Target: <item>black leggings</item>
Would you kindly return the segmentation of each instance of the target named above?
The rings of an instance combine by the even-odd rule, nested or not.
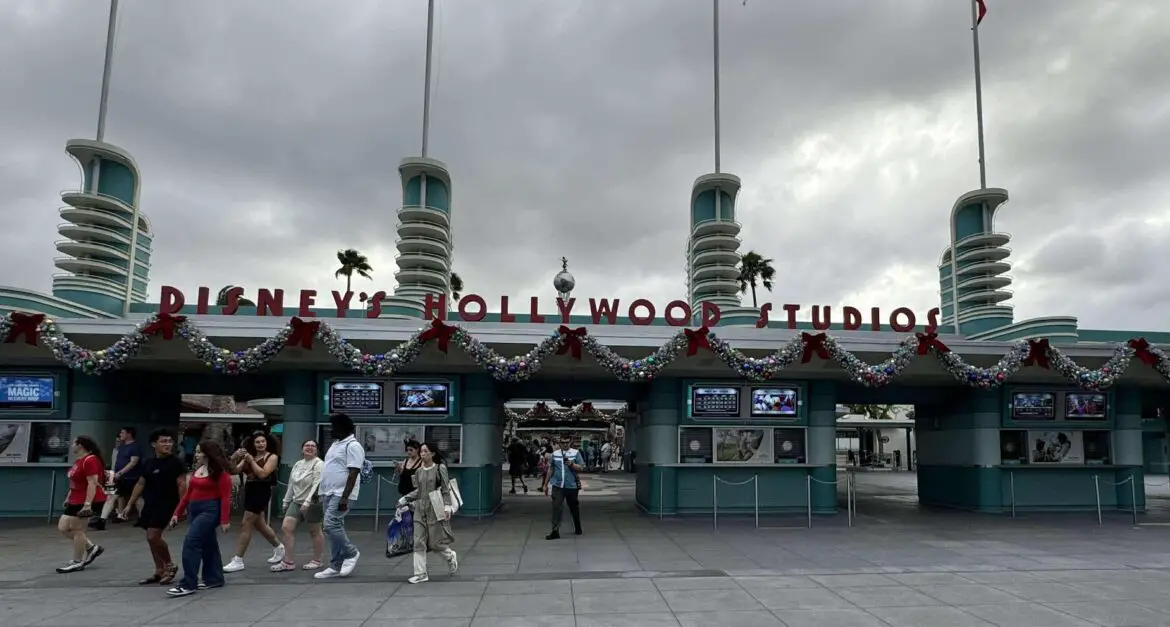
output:
[[[563,515],[564,505],[567,503],[576,531],[581,529],[579,501],[579,489],[567,489],[552,487],[552,494],[553,507],[552,518],[552,532],[559,532]]]

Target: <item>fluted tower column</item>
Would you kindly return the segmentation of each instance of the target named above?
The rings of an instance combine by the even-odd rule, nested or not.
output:
[[[1008,263],[1010,234],[994,232],[994,216],[998,209],[1008,201],[1008,191],[1000,188],[988,188],[968,192],[959,197],[952,208],[949,226],[951,245],[944,250],[939,265],[941,304],[940,324],[964,335],[973,335],[1012,324],[1014,320],[1013,307],[1008,303],[1013,293],[1007,289],[1012,283],[1011,277],[1006,275],[1012,266]]]
[[[451,178],[444,163],[433,158],[415,157],[404,159],[399,166],[403,191],[403,203],[397,214],[397,286],[393,295],[387,299],[383,307],[383,317],[406,319],[424,317],[424,304],[427,294],[437,296],[450,293],[450,277],[453,252],[453,241],[451,227]]]
[[[736,221],[735,204],[742,183],[736,175],[724,173],[713,173],[700,176],[694,183],[691,196],[690,231],[687,247],[687,277],[688,299],[697,317],[703,302],[710,302],[718,306],[722,313],[722,324],[754,324],[758,316],[757,309],[742,307],[738,266],[740,259],[740,224]]]

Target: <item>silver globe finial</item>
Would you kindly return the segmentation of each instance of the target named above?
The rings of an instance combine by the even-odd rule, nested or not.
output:
[[[571,292],[575,287],[575,279],[571,273],[567,271],[568,261],[566,257],[562,257],[562,270],[553,278],[553,285],[562,300],[567,300]]]

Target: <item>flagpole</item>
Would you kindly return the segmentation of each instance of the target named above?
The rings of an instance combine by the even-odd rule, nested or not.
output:
[[[428,154],[429,140],[431,97],[432,63],[434,20],[435,0],[428,0],[428,6],[426,40],[424,92],[421,156],[425,158]]]
[[[976,107],[980,178],[981,189],[987,189],[986,172],[983,112],[981,81],[980,53],[978,32],[979,22],[979,0],[970,0],[972,21]]]
[[[721,122],[720,99],[720,71],[719,4],[719,0],[713,0],[713,88],[714,110],[714,173],[720,173],[721,165]]]
[[[104,140],[112,66],[118,4],[118,0],[111,0],[110,5],[109,18],[100,98],[99,105],[99,114],[96,138],[99,143]]]

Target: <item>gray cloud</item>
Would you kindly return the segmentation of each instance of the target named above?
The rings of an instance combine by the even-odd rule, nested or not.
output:
[[[123,1],[107,139],[133,153],[144,171],[143,205],[157,232],[152,292],[161,284],[333,289],[334,249],[353,246],[372,256],[378,288],[393,288],[394,213],[401,200],[397,161],[419,153],[425,2],[245,2]],[[570,257],[580,296],[647,296],[661,303],[681,295],[690,184],[712,168],[710,3],[704,0],[621,1],[440,3],[431,150],[453,172],[456,266],[470,290],[490,296],[547,294],[561,254]],[[937,256],[946,243],[946,219],[955,197],[977,185],[970,31],[964,5],[921,0],[887,3],[857,0],[830,2],[723,4],[723,166],[745,180],[737,211],[746,245],[776,260],[780,274],[773,302],[928,307],[937,303]],[[1170,186],[1158,177],[1170,128],[1163,95],[1170,92],[1163,33],[1170,32],[1170,10],[1155,0],[1126,2],[1123,9],[1086,0],[994,4],[981,30],[990,184],[1010,188],[1013,201],[1001,211],[998,228],[1014,233],[1017,316],[1078,315],[1085,326],[1170,330],[1163,316],[1170,294],[1158,281],[1156,261],[1170,239],[1164,222]],[[59,190],[77,185],[78,171],[61,150],[66,139],[94,134],[105,23],[105,3],[16,0],[17,10],[0,15],[0,57],[15,60],[0,75],[1,188],[17,224],[0,234],[0,283],[48,289]],[[1146,224],[1135,236],[1120,224]],[[1091,285],[1100,299],[1077,294]]]

